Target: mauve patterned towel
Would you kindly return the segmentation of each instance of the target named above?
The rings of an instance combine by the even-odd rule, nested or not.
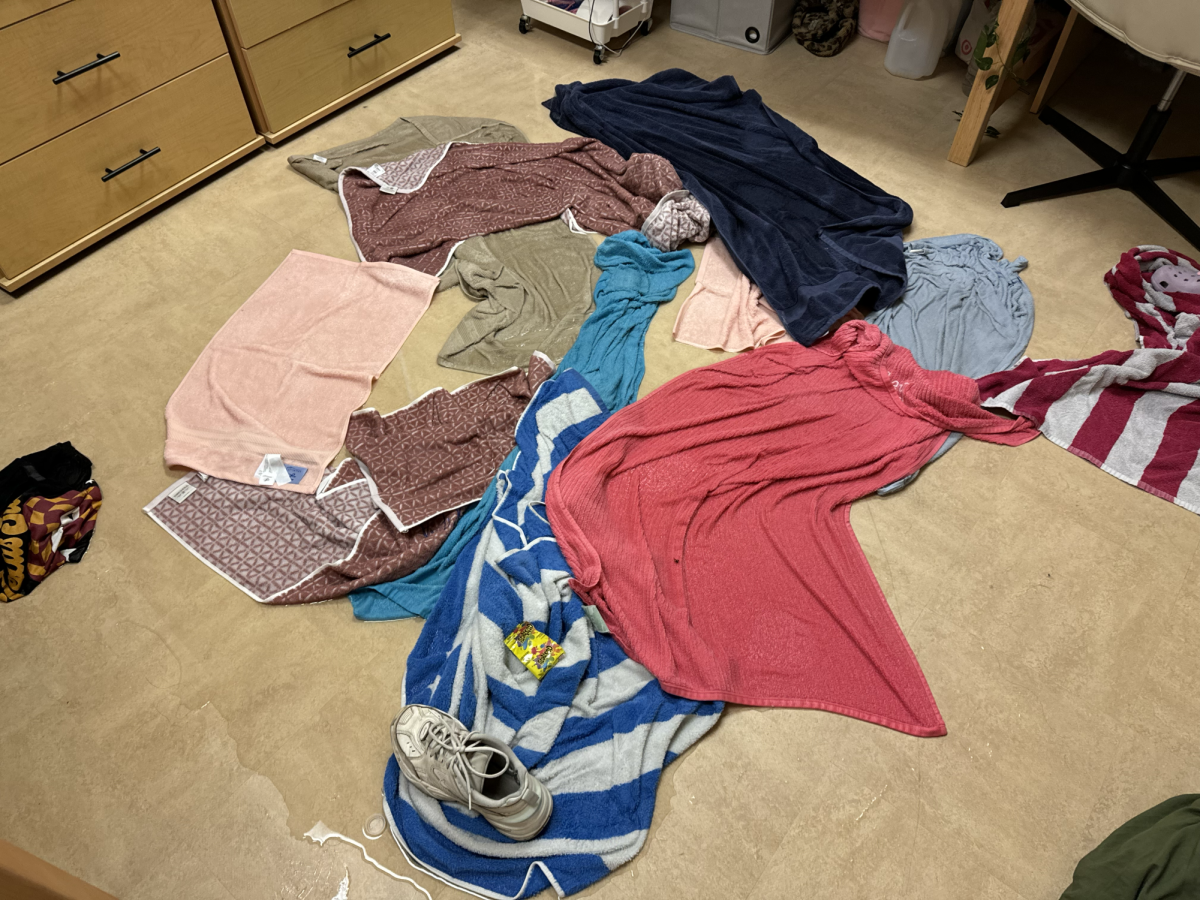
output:
[[[315,496],[290,493],[189,473],[144,507],[146,513],[199,559],[261,604],[284,605],[317,602],[343,596],[352,590],[397,578],[414,571],[431,558],[456,524],[461,511],[444,513],[407,532],[397,531],[373,502],[370,487],[352,458],[327,472],[327,481]]]
[[[294,250],[214,336],[171,397],[166,408],[167,436],[164,457],[168,465],[185,467],[244,484],[259,484],[256,473],[266,454],[279,454],[285,464],[307,470],[296,483],[277,485],[276,489],[312,494],[327,467],[342,446],[350,413],[367,400],[373,381],[383,372],[428,306],[438,282],[435,277],[387,263],[360,263]]]
[[[339,178],[339,190],[355,245],[362,260],[399,262],[423,272],[438,273],[445,265],[456,245],[466,238],[557,218],[567,210],[583,228],[608,235],[639,227],[664,195],[683,188],[671,163],[654,154],[634,154],[627,160],[601,142],[583,137],[550,144],[450,144],[439,158],[432,151],[419,151],[402,161],[364,169],[345,168]]]
[[[469,383],[451,393],[439,387],[386,416],[373,409],[360,410],[352,414],[346,440],[347,450],[355,457],[371,485],[374,501],[398,530],[412,529],[443,513],[476,501],[482,496],[504,460],[515,446],[515,431],[519,419],[541,384],[555,372],[555,364],[538,352],[531,357],[527,371],[517,368]]]

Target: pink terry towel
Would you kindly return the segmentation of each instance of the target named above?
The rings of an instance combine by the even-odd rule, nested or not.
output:
[[[386,263],[358,263],[295,250],[214,336],[171,397],[166,408],[167,437],[164,456],[167,465],[188,467],[206,474],[246,484],[260,484],[256,474],[266,455],[280,455],[292,482],[274,485],[303,493],[314,494],[325,469],[344,442],[350,413],[367,400],[373,381],[382,373],[429,305],[439,279],[407,267]]]
[[[722,349],[735,352],[790,340],[777,315],[766,302],[761,292],[738,267],[720,238],[714,236],[706,243],[697,274],[696,286],[681,306],[673,331],[675,340],[705,349]]]

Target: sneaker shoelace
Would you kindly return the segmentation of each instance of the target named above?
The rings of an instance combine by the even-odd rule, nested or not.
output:
[[[474,774],[484,780],[498,777],[507,771],[508,765],[499,772],[490,775],[486,770],[493,756],[503,754],[495,748],[475,741],[468,741],[467,736],[453,731],[442,722],[427,721],[422,726],[418,736],[420,741],[438,761],[446,765],[466,795],[468,810],[472,809],[472,792],[470,775]],[[467,755],[482,752],[487,754],[483,772],[473,766]]]

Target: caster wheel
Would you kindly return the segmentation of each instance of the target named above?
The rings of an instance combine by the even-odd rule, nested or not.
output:
[[[642,22],[639,28],[640,34],[644,36],[649,34],[652,28],[652,20],[648,19]]]
[[[527,16],[520,17],[518,26],[520,33],[525,34],[529,33],[532,29],[532,20]]]
[[[599,65],[603,63],[604,59],[604,50],[600,48],[595,48],[593,55],[593,61],[595,65]]]

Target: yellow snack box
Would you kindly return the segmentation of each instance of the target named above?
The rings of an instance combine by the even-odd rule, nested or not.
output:
[[[540,680],[561,659],[565,652],[556,642],[527,622],[522,622],[504,639],[504,643],[523,665]]]

